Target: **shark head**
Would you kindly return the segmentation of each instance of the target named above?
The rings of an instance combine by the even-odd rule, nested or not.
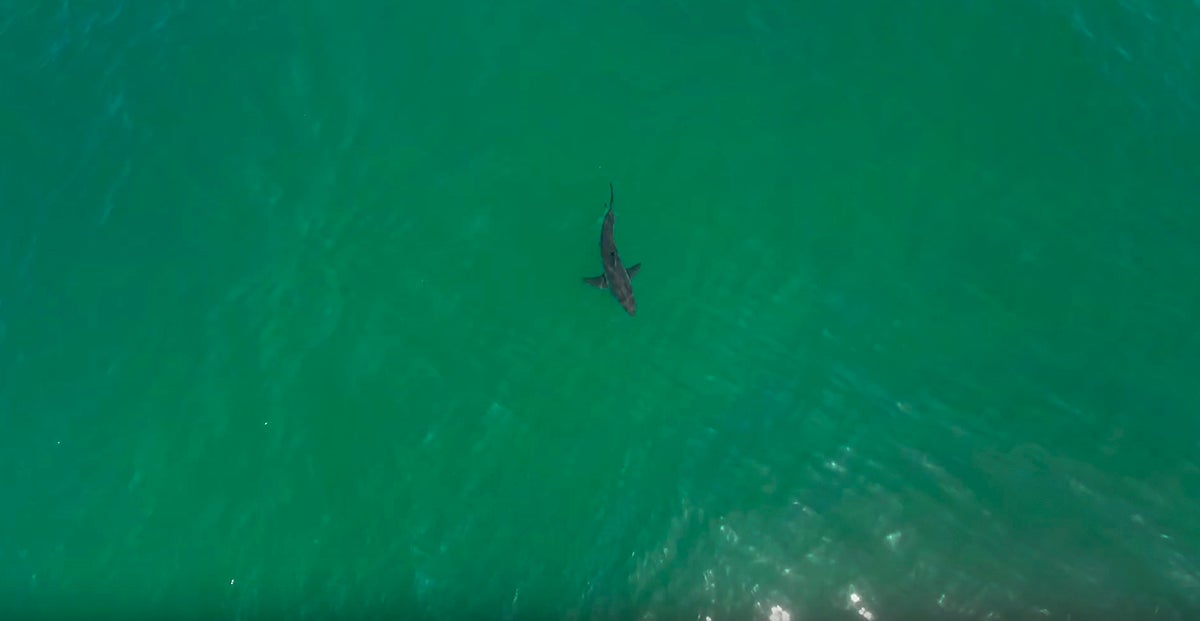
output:
[[[625,310],[627,311],[630,316],[636,316],[636,301],[632,294],[620,301]]]

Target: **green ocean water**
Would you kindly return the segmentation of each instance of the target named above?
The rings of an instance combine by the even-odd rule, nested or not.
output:
[[[791,619],[1192,619],[1200,607],[1200,4],[1179,0],[1072,0],[429,3],[195,0],[0,0],[0,618]],[[597,235],[613,182],[617,241],[627,263],[639,262],[636,318],[580,279],[600,272]]]

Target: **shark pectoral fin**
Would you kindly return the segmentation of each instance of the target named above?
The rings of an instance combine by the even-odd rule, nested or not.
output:
[[[631,279],[637,274],[641,267],[641,263],[638,263],[626,269],[629,278]]]
[[[594,287],[603,289],[608,287],[607,278],[603,275],[598,275],[600,276],[585,278],[583,279],[585,283]]]

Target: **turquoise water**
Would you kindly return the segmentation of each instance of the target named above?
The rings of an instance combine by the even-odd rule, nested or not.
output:
[[[966,619],[1194,618],[1200,608],[1200,328],[1200,75],[1200,5],[1165,0],[794,3],[469,3],[0,0],[0,605],[7,618],[315,618],[393,615],[403,618]],[[600,272],[597,241],[611,181],[616,186],[616,238],[626,263],[640,262],[637,317],[580,279]]]

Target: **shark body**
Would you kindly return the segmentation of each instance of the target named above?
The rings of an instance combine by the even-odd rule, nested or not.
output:
[[[641,263],[634,264],[628,268],[624,267],[614,240],[614,215],[613,211],[614,193],[613,187],[610,182],[610,202],[602,226],[600,238],[600,252],[604,272],[598,276],[583,278],[586,283],[597,288],[608,289],[612,295],[631,316],[636,315],[636,304],[631,281],[640,269]]]

